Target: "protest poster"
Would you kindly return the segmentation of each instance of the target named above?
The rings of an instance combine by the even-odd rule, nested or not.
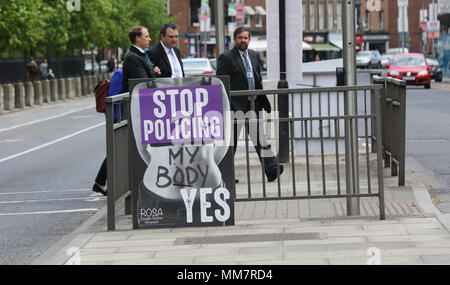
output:
[[[220,79],[211,77],[175,79],[166,78],[140,83],[135,86],[131,95],[130,111],[132,130],[132,148],[131,163],[133,228],[168,227],[211,226],[234,225],[234,187],[233,154],[230,144],[231,133],[230,108],[229,99]]]

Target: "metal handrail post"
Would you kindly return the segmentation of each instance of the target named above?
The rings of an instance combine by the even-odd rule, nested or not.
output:
[[[403,80],[400,84],[399,88],[400,118],[399,122],[400,126],[399,137],[399,158],[398,156],[399,164],[399,177],[398,185],[401,186],[405,185],[405,159],[406,153],[405,155],[406,147],[406,84]]]
[[[114,134],[114,103],[110,103],[106,102],[106,144],[107,170],[108,184],[107,207],[107,227],[108,231],[115,231],[115,183],[116,185],[115,176],[115,160],[114,151],[115,147]]]
[[[355,0],[349,0],[347,1],[343,1],[342,9],[343,44],[343,62],[346,75],[346,85],[357,85],[356,71],[355,26],[356,21],[355,16]],[[357,120],[346,120],[345,132],[346,166],[346,186],[348,194],[359,194],[359,172],[358,149],[357,124]],[[346,91],[344,101],[345,115],[357,115],[356,95],[356,91]],[[347,214],[351,216],[360,214],[360,209],[359,198],[347,198]]]
[[[377,148],[376,146],[377,160],[378,189],[379,197],[379,202],[380,220],[385,220],[385,213],[384,190],[383,164],[382,160],[383,156],[382,139],[382,116],[381,107],[383,103],[384,98],[383,97],[383,90],[375,90],[375,99],[374,101],[376,105],[375,109],[376,113],[376,140]]]

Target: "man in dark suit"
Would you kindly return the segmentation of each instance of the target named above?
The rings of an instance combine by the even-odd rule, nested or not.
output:
[[[151,78],[155,77],[155,74],[160,74],[160,69],[156,67],[154,68],[146,52],[147,47],[148,48],[151,41],[147,28],[142,26],[135,26],[130,30],[129,34],[129,38],[132,44],[129,51],[126,56],[123,65],[123,86],[125,91],[129,91],[129,85],[128,80],[135,78]]]
[[[150,49],[148,53],[151,61],[157,66],[158,66],[161,71],[160,77],[179,78],[184,77],[184,72],[183,65],[180,54],[180,50],[176,47],[178,40],[178,31],[176,25],[172,23],[162,25],[160,32],[161,41],[156,45]]]
[[[240,26],[234,33],[234,48],[220,55],[217,65],[217,75],[230,75],[231,90],[249,90],[262,89],[262,80],[261,76],[262,62],[258,53],[248,48],[251,36],[249,30]],[[260,160],[264,159],[264,169],[269,182],[277,179],[277,160],[272,150],[270,145],[261,146],[261,140],[265,140],[264,134],[259,135],[259,125],[254,126],[250,129],[255,129],[258,131],[250,132],[250,136],[254,144]],[[231,97],[231,108],[233,112],[240,111],[246,113],[250,110],[251,104],[247,96]],[[257,96],[255,102],[255,108],[257,119],[259,116],[259,112],[263,109],[270,113],[271,109],[270,103],[265,95],[261,96]],[[241,131],[240,124],[234,128],[234,151],[236,151],[237,143],[237,139]],[[280,175],[285,169],[280,165]],[[261,150],[264,150],[264,155],[261,154]]]

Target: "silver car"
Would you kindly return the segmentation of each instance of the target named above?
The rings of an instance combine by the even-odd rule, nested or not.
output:
[[[356,58],[356,63],[357,67],[362,68],[377,68],[377,69],[381,68],[381,56],[378,50],[374,50],[370,51],[362,51],[357,53]]]
[[[191,75],[199,75],[210,74],[214,74],[215,72],[208,58],[185,58],[183,59],[182,60],[183,64],[183,68],[186,76]]]

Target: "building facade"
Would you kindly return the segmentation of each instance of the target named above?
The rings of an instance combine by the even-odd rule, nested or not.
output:
[[[192,56],[197,57],[207,57],[211,58],[216,56],[215,45],[215,25],[214,16],[216,1],[209,0],[211,25],[211,32],[209,38],[203,38],[200,32],[200,15],[201,0],[168,0],[168,10],[170,16],[178,16],[175,23],[179,29],[179,46],[182,57]],[[253,35],[266,34],[266,21],[265,0],[244,0],[244,20],[243,25],[251,30]],[[224,3],[226,46],[230,47],[232,29],[229,23],[235,22],[236,18],[229,9],[229,2],[236,2],[236,0],[225,0]]]

